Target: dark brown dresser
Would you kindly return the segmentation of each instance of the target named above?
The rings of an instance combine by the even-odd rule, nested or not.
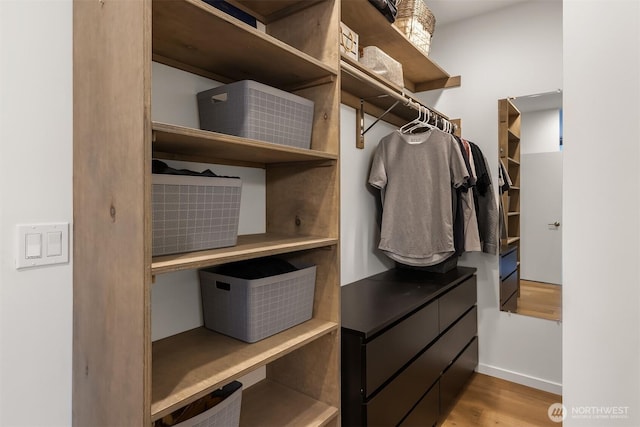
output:
[[[393,269],[343,286],[341,290],[342,382],[342,426],[434,426],[446,411],[478,364],[477,315],[477,298],[475,268],[459,267],[443,274],[401,269]]]

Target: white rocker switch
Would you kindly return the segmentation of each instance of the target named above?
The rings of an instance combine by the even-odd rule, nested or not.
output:
[[[42,237],[41,233],[28,233],[25,237],[25,256],[27,259],[42,258]]]
[[[47,249],[46,253],[47,257],[59,256],[62,255],[62,231],[55,231],[53,232],[47,232]]]

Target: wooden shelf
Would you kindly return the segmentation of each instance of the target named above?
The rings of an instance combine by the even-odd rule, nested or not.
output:
[[[519,216],[520,214],[520,212],[508,212],[507,215],[510,216]]]
[[[516,191],[520,191],[520,187],[516,186],[511,186],[509,189],[509,191],[513,190]]]
[[[360,108],[360,99],[366,100],[365,111],[370,114],[378,116],[394,104],[397,100],[402,100],[384,119],[394,124],[404,123],[417,117],[417,112],[403,102],[403,91],[396,85],[380,76],[376,75],[352,59],[343,56],[341,62],[341,87],[342,91],[341,102],[356,109]]]
[[[508,133],[509,141],[512,142],[519,142],[520,140],[520,136],[519,132],[517,133],[510,129],[508,129]]]
[[[510,164],[519,166],[520,164],[520,162],[513,158],[509,157],[508,158],[508,163]]]
[[[325,404],[272,381],[265,380],[247,389],[243,390],[240,423],[240,427],[252,427],[260,425],[285,427],[312,426],[325,426],[338,415],[338,408]]]
[[[507,240],[507,244],[510,245],[515,243],[519,241],[520,239],[520,237],[509,237]]]
[[[394,26],[390,24],[376,8],[366,0],[342,0],[341,5],[342,21],[359,35],[359,46],[363,47],[370,46],[377,46],[390,56],[403,65],[403,72],[406,88],[413,92],[418,92],[442,88],[460,86],[460,76],[452,77],[414,45]]]
[[[197,328],[153,343],[152,356],[153,367],[152,372],[152,392],[151,415],[152,420],[156,420],[253,370],[289,353],[320,337],[338,329],[337,323],[314,319],[308,321],[270,337],[252,344],[247,343],[201,328]]]
[[[309,7],[323,0],[271,0],[267,1],[261,0],[229,0],[228,2],[244,10],[253,16],[259,21],[265,24],[275,21],[296,12]]]
[[[218,133],[157,122],[153,122],[153,153],[154,157],[169,159],[176,159],[237,165],[242,166],[264,167],[268,164],[294,162],[323,161],[335,161],[338,156],[333,154],[275,144]]]
[[[232,247],[154,257],[152,261],[152,275],[190,269],[202,268],[237,261],[298,251],[336,245],[339,239],[330,237],[298,236],[287,236],[278,234],[267,233],[238,236],[237,245]]]
[[[400,126],[408,121],[415,119],[418,114],[416,110],[407,105],[406,100],[410,100],[417,104],[422,103],[411,94],[387,79],[378,75],[351,58],[342,55],[341,60],[341,87],[342,91],[341,102],[359,110],[361,98],[365,100],[365,112],[374,116],[379,116],[396,102],[400,101],[392,111],[384,117],[384,121]],[[430,109],[444,118],[450,119],[444,114],[432,108]]]
[[[154,0],[152,8],[152,40],[153,60],[177,68],[225,83],[247,79],[251,79],[283,89],[290,90],[307,85],[311,82],[334,80],[338,74],[337,70],[273,37],[250,26],[199,0],[178,0],[170,1]]]
[[[404,89],[393,82],[371,70],[352,58],[341,53],[341,87],[343,91],[346,91],[361,98],[371,98],[380,96],[382,91],[389,93],[389,97],[396,96],[401,96],[405,93]]]

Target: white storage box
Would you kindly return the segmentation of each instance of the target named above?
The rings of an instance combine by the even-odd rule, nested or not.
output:
[[[308,320],[312,317],[315,286],[316,266],[301,266],[297,271],[251,280],[237,278],[216,273],[215,269],[200,270],[199,274],[205,327],[215,331],[249,343],[255,342]]]
[[[222,388],[211,393],[179,410],[175,411],[171,414],[158,420],[154,423],[154,427],[232,427],[239,426],[241,408],[242,384],[237,381],[233,382]],[[196,414],[191,416],[192,412]]]
[[[363,49],[363,53],[359,60],[360,63],[374,72],[396,84],[400,87],[404,87],[402,64],[392,58],[376,46],[368,46]]]
[[[241,182],[240,178],[231,178],[152,174],[153,241],[152,256],[232,246],[236,245],[240,208]]]
[[[244,80],[214,88],[197,94],[200,124],[201,129],[269,142],[301,148],[310,149],[314,109],[314,101],[250,80]]]
[[[342,22],[340,22],[340,29],[339,40],[340,52],[345,54],[349,57],[358,62],[358,51],[359,37],[357,33],[352,30]]]

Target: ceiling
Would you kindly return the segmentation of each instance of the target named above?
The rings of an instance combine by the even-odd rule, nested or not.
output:
[[[436,32],[438,26],[444,25],[450,23],[487,13],[519,3],[528,0],[424,0],[433,13],[436,19]]]
[[[559,90],[553,92],[543,93],[532,95],[517,97],[511,100],[521,113],[543,110],[558,109],[562,109],[562,92]]]

